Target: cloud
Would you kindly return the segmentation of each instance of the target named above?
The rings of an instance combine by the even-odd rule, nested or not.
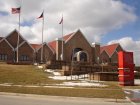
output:
[[[93,42],[100,42],[102,37],[107,33],[111,31],[119,29],[123,27],[129,23],[134,22],[136,21],[137,17],[135,13],[134,8],[129,6],[125,4],[119,0],[65,0],[22,0],[21,4],[19,0],[1,0],[0,3],[0,8],[1,12],[0,17],[0,35],[4,37],[5,36],[9,33],[16,28],[17,30],[18,28],[18,14],[11,14],[11,8],[14,7],[18,7],[22,4],[21,19],[21,33],[25,39],[29,41],[31,43],[41,43],[42,29],[42,20],[40,19],[35,19],[41,14],[43,10],[45,11],[44,36],[44,41],[47,42],[53,40],[58,37],[61,37],[61,26],[62,25],[58,24],[61,19],[61,17],[63,12],[64,20],[64,34],[67,34],[77,30],[77,29],[81,29],[81,30],[90,43]],[[137,59],[140,58],[138,50],[136,53],[136,50],[140,49],[139,44],[140,46],[140,41],[135,41],[130,37],[126,37],[119,40],[114,40],[108,43],[120,42],[124,49],[128,50],[135,51],[135,55],[136,63],[140,65],[140,61]]]
[[[140,67],[140,53],[139,55],[140,51],[140,41],[135,41],[130,37],[125,37],[123,38],[122,38],[118,40],[113,40],[109,42],[108,43],[108,44],[119,43],[120,43],[120,44],[123,48],[123,49],[127,51],[131,51],[134,52],[134,58],[136,65],[139,65]]]
[[[64,32],[65,34],[70,33],[80,28],[84,34],[87,39],[91,42],[100,42],[101,39],[103,35],[110,31],[118,29],[122,27],[126,24],[130,22],[134,22],[137,18],[137,17],[134,12],[134,8],[131,7],[125,4],[120,1],[110,0],[67,0],[69,1],[63,0],[41,0],[37,1],[31,0],[22,0],[22,4],[21,21],[24,26],[21,27],[21,34],[28,40],[32,42],[36,43],[40,42],[41,30],[41,20],[37,20],[36,18],[40,15],[44,8],[45,14],[45,27],[44,34],[45,38],[44,41],[49,41],[53,40],[57,37],[60,37],[61,33],[61,26],[58,24],[61,18],[61,14],[63,13],[64,19]],[[11,14],[11,8],[14,7],[18,7],[20,3],[19,0],[4,0],[0,1],[0,10],[9,13],[9,15],[5,16],[0,16],[1,20],[0,19],[1,24],[0,31],[3,36],[7,35],[11,31],[16,28],[18,28],[18,15],[15,15]]]

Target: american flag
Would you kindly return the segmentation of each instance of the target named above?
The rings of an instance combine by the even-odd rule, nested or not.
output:
[[[58,23],[61,24],[63,23],[63,17],[62,17],[60,22]]]
[[[44,10],[42,13],[37,19],[42,18],[44,18]]]
[[[14,14],[20,13],[20,7],[18,8],[12,8],[12,12],[11,10],[12,14]]]

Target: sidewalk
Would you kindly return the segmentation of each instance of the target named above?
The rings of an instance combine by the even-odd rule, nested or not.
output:
[[[10,96],[15,97],[21,97],[26,98],[24,97],[28,98],[41,99],[42,101],[42,99],[46,100],[45,99],[53,101],[53,100],[56,101],[56,100],[60,102],[60,101],[71,102],[79,102],[79,101],[87,103],[86,102],[94,103],[92,104],[94,105],[98,104],[100,105],[101,103],[105,105],[132,105],[132,103],[127,99],[116,99],[118,100],[114,99],[102,98],[87,98],[75,97],[71,97],[57,96],[53,96],[39,95],[27,94],[13,93],[0,92],[0,96],[7,96],[12,97]]]

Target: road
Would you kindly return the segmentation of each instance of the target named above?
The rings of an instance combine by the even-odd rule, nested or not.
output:
[[[126,95],[132,102],[138,104],[136,105],[140,105],[140,89],[126,89],[123,91],[127,94]]]
[[[68,97],[64,97],[50,96],[34,95],[28,95],[12,93],[0,93],[0,105],[131,105],[133,104],[128,101],[124,100],[118,100],[118,102],[115,101],[115,99],[108,99],[92,98],[82,98]]]

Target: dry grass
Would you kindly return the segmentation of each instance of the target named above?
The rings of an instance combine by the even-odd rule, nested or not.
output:
[[[0,86],[0,91],[5,92],[23,93],[26,94],[34,94],[47,95],[62,96],[77,97],[81,97],[96,98],[109,98],[120,99],[124,99],[125,97],[125,96],[124,92],[120,89],[102,89],[98,88],[100,89],[88,88],[54,88],[38,87],[33,87],[35,88],[31,87],[33,88],[29,87],[28,88],[26,87],[18,87],[12,86],[10,87]]]
[[[54,83],[60,83],[64,81],[55,81],[51,79],[48,78],[48,75],[50,74],[45,73],[41,70],[37,69],[35,66],[29,65],[14,65],[0,64],[0,83],[5,83],[20,84],[24,85],[28,84],[32,85],[33,84],[40,85]]]
[[[121,86],[122,88],[127,89],[140,89],[140,85],[136,85],[132,86]]]
[[[55,88],[37,87],[22,87],[24,86],[27,85],[39,85],[52,84],[61,83],[65,81],[61,81],[53,80],[48,78],[49,73],[44,73],[43,70],[38,70],[35,66],[29,65],[14,65],[0,64],[0,83],[10,83],[18,85],[18,84],[22,85],[24,85],[21,87],[11,86],[0,86],[0,92],[13,92],[17,93],[34,94],[49,95],[62,96],[79,97],[83,97],[100,98],[124,98],[125,96],[123,91],[121,87],[118,86],[117,82],[106,82],[105,84],[109,85],[109,87],[103,88],[86,88],[82,87],[70,88]]]

